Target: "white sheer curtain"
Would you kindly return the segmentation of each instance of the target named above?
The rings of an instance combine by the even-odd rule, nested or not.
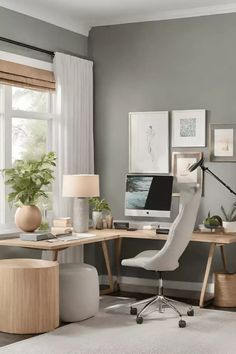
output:
[[[56,52],[53,65],[56,83],[56,92],[54,106],[55,117],[53,127],[53,139],[52,150],[56,152],[57,156],[57,165],[55,173],[55,179],[53,195],[53,208],[55,217],[66,216],[72,216],[72,212],[73,198],[62,198],[62,178],[63,174],[94,173],[94,154],[93,131],[93,63],[90,61]],[[75,261],[81,259],[81,248],[71,248],[61,253],[60,261],[64,262],[71,261]]]

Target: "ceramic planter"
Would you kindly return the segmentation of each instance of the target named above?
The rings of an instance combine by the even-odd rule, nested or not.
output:
[[[93,211],[92,214],[93,228],[96,229],[101,229],[102,227],[102,212],[100,211]]]
[[[235,233],[236,231],[236,221],[229,222],[223,221],[223,226],[225,234],[226,233]]]
[[[15,217],[15,223],[17,227],[26,232],[32,232],[36,230],[40,225],[41,224],[42,216],[40,211],[38,207],[34,205],[22,205],[24,206],[20,207],[16,210]]]

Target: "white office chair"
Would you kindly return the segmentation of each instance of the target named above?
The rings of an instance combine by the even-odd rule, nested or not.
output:
[[[180,200],[179,213],[171,227],[166,241],[164,247],[160,250],[148,250],[140,253],[133,258],[122,260],[121,264],[124,266],[139,267],[149,270],[155,271],[159,273],[159,288],[158,295],[131,305],[130,314],[137,315],[136,322],[140,325],[143,321],[142,315],[152,304],[157,303],[159,312],[163,312],[164,307],[170,307],[180,316],[179,327],[185,327],[187,322],[182,319],[182,315],[176,306],[178,304],[188,306],[187,315],[189,316],[193,316],[194,312],[192,307],[168,298],[163,295],[163,288],[162,271],[173,271],[179,267],[179,259],[190,241],[194,227],[199,206],[201,197],[201,187],[183,187],[180,193]],[[144,303],[146,305],[137,313],[137,306]]]

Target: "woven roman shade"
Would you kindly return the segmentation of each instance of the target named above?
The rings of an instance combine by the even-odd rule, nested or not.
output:
[[[36,68],[29,66],[7,61],[3,60],[0,60],[0,83],[21,87],[32,89],[40,90],[55,91],[55,81],[53,72],[46,70]]]

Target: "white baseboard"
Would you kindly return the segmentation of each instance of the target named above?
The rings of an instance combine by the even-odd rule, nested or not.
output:
[[[124,291],[132,291],[140,293],[156,293],[157,289],[157,280],[153,279],[140,278],[134,277],[120,276],[119,281],[120,289]],[[167,289],[179,290],[188,291],[200,291],[202,287],[202,283],[198,282],[186,282],[180,281],[164,280],[164,287]],[[108,275],[100,275],[99,278],[100,284],[108,285]],[[214,293],[214,283],[209,283],[207,287],[207,293]],[[117,280],[117,277],[113,276],[113,281]]]

